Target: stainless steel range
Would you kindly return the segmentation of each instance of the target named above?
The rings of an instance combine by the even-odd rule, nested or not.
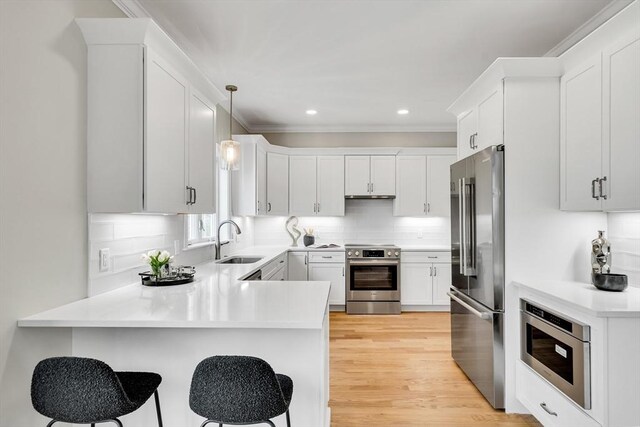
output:
[[[401,249],[393,245],[370,245],[348,244],[344,246],[346,251],[346,308],[348,314],[400,314],[401,309],[400,302],[400,259]]]

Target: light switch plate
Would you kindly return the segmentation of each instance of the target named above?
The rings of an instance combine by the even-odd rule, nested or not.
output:
[[[110,252],[109,248],[104,248],[99,250],[99,270],[100,272],[104,272],[109,271],[110,267]]]

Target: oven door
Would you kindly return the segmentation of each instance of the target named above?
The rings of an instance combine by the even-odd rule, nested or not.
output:
[[[347,260],[348,273],[346,279],[347,301],[400,301],[400,272],[398,260],[370,260]]]
[[[584,342],[571,335],[528,313],[521,311],[521,360],[579,405],[586,409],[591,409],[590,376],[590,342]]]

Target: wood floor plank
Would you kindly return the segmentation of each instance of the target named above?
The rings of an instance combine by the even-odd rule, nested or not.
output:
[[[510,414],[494,410],[454,362],[450,353],[450,321],[448,313],[404,313],[399,316],[362,316],[333,312],[330,318],[330,405],[332,412],[332,427],[358,427],[378,425],[387,425],[413,427],[435,426],[452,427],[540,427],[533,416]]]

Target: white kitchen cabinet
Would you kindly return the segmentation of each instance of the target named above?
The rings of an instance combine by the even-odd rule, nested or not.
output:
[[[307,252],[288,252],[288,260],[287,264],[288,268],[288,280],[295,281],[308,281],[308,274],[307,270],[308,262],[308,256]]]
[[[474,153],[490,146],[503,144],[504,94],[504,84],[502,80],[498,84],[492,87],[482,96],[477,104],[472,106],[470,110],[461,115],[458,119],[458,133],[457,137],[458,147],[458,159],[462,159]]]
[[[451,285],[451,252],[413,251],[403,251],[401,257],[401,305],[411,307],[446,306],[450,304],[447,294]]]
[[[311,216],[316,215],[317,205],[316,189],[317,185],[316,156],[289,156],[289,163],[290,170],[289,179],[289,211],[291,215],[304,216]]]
[[[344,215],[344,156],[290,156],[289,193],[289,211],[290,215],[307,216],[319,215],[326,216],[339,216]]]
[[[594,196],[598,190],[596,180],[601,175],[602,89],[601,56],[598,55],[583,65],[566,73],[561,79],[561,208],[565,210],[600,210],[601,203]]]
[[[640,112],[640,39],[637,35],[612,45],[584,64],[568,71],[561,80],[561,209],[580,211],[615,211],[640,209],[640,192],[637,187],[640,180]]]
[[[208,213],[215,212],[215,169],[214,165],[215,153],[215,140],[214,136],[215,118],[215,108],[203,95],[192,89],[190,94],[189,119],[188,158],[188,178],[187,185],[189,190],[193,189],[193,195],[190,200],[191,192],[187,195],[189,202],[189,213]]]
[[[257,191],[255,201],[253,204],[255,211],[258,215],[267,215],[267,152],[261,145],[257,145],[256,150],[256,161],[255,172],[257,181],[254,185]]]
[[[289,162],[288,155],[279,153],[267,152],[267,189],[266,193],[267,197],[267,205],[266,214],[274,216],[285,216],[288,214],[289,194]]]
[[[267,211],[267,153],[264,146],[269,143],[260,135],[234,135],[233,137],[240,145],[240,163],[237,170],[232,170],[231,177],[231,202],[233,215],[238,216],[247,216],[266,215]]]
[[[344,197],[345,185],[345,175],[344,156],[317,156],[317,215],[324,216],[345,216],[345,201]]]
[[[640,210],[640,38],[634,37],[613,45],[603,52],[603,112],[603,176],[608,177],[603,186],[607,197],[603,201],[603,209],[608,211],[625,210]]]
[[[87,204],[88,212],[163,213],[215,212],[213,139],[215,116],[212,106],[221,99],[221,94],[207,82],[203,75],[153,22],[136,20],[78,19],[77,22],[88,46],[87,65],[88,75]]]
[[[345,195],[349,197],[376,196],[394,196],[396,188],[395,163],[395,156],[345,156]]]
[[[344,263],[310,263],[308,266],[308,273],[309,281],[331,281],[331,288],[329,298],[329,305],[345,305],[346,301],[345,278],[345,267]]]
[[[450,217],[450,194],[449,187],[450,165],[456,160],[454,156],[397,156],[396,179],[397,184],[396,197],[394,201],[394,216],[408,216],[421,217],[425,216]]]

